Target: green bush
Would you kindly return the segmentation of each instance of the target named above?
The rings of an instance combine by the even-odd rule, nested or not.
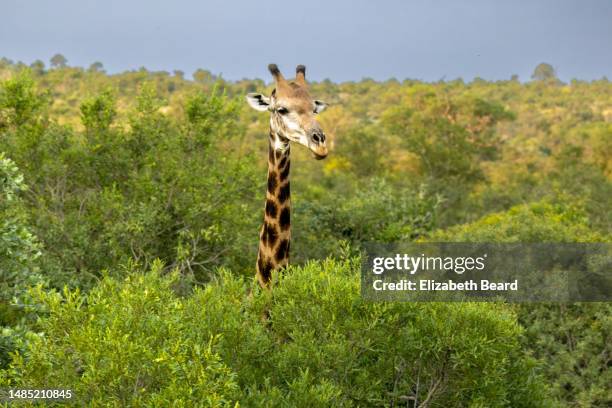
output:
[[[447,241],[452,242],[546,242],[606,242],[605,236],[590,229],[588,215],[579,204],[571,204],[562,201],[558,202],[542,201],[513,207],[505,212],[490,214],[472,223],[457,226],[435,232],[428,239],[441,242]]]
[[[5,322],[4,305],[16,295],[21,293],[30,286],[42,281],[38,268],[37,261],[41,254],[41,249],[37,239],[32,233],[28,224],[25,210],[21,195],[27,188],[22,175],[13,161],[6,157],[4,153],[0,153],[0,299],[2,306],[2,311],[0,315],[0,322]]]
[[[364,242],[392,242],[400,240],[413,240],[429,233],[435,228],[438,212],[438,207],[441,201],[438,196],[429,192],[426,186],[407,188],[400,188],[381,178],[373,178],[345,185],[346,194],[331,195],[316,193],[312,190],[306,194],[314,197],[296,200],[292,249],[295,254],[294,260],[303,262],[309,259],[322,259],[330,255],[341,255],[344,243],[348,242],[353,249],[357,250]]]
[[[35,274],[36,270],[35,261],[40,255],[40,246],[27,225],[26,214],[20,194],[27,190],[23,176],[13,161],[6,157],[4,153],[0,153],[0,270],[2,274],[1,289],[3,294],[6,286],[17,287],[15,286],[26,287],[30,284],[36,283]]]
[[[214,336],[197,336],[185,310],[187,302],[175,296],[171,288],[173,279],[160,277],[161,264],[155,264],[149,275],[132,274],[122,282],[106,278],[85,298],[79,291],[47,292],[39,288],[32,293],[42,305],[47,317],[38,323],[44,335],[32,340],[26,355],[16,355],[11,370],[6,372],[2,381],[13,385],[50,388],[70,387],[76,395],[78,404],[90,406],[193,406],[199,404],[217,407],[234,405],[229,402],[237,397],[236,377],[215,352],[219,339]]]
[[[23,325],[26,315],[19,305],[23,303],[26,290],[32,285],[42,282],[43,278],[38,268],[38,260],[41,254],[40,244],[30,229],[21,196],[28,188],[24,183],[22,175],[13,161],[0,152],[0,368],[6,367],[10,359],[8,355],[22,345],[28,330]]]
[[[27,70],[24,70],[14,77],[4,81],[0,87],[0,131],[7,127],[17,128],[31,123],[33,118],[37,117],[47,103],[46,96],[37,93],[35,87],[34,82]]]
[[[565,406],[588,407],[608,407],[612,402],[612,395],[609,387],[612,382],[612,372],[609,367],[609,357],[612,353],[612,304],[608,303],[542,304],[521,304],[516,307],[520,323],[525,327],[522,337],[522,343],[527,352],[540,360],[540,369],[549,384],[549,392]],[[577,204],[541,202],[514,207],[503,213],[492,214],[473,223],[455,227],[435,233],[430,239],[436,241],[481,242],[610,242],[610,238],[591,230],[586,212]]]
[[[359,295],[358,259],[351,261],[314,263],[287,271],[273,292],[263,292],[227,272],[186,298],[175,295],[179,275],[160,276],[161,266],[158,262],[148,274],[129,272],[123,281],[107,277],[87,295],[74,291],[48,293],[40,289],[33,291],[44,315],[37,329],[46,334],[31,342],[26,353],[15,355],[11,368],[3,373],[2,382],[18,387],[63,386],[73,389],[81,405],[225,406],[238,402],[243,406],[321,406],[386,406],[416,402],[433,406],[512,407],[541,407],[546,404],[529,358],[521,357],[519,342],[521,331],[512,312],[500,304],[450,304],[366,303]]]
[[[156,259],[162,259],[170,270],[177,266],[185,277],[200,282],[206,281],[214,269],[221,265],[230,265],[239,273],[251,269],[253,263],[249,250],[255,251],[260,201],[255,199],[255,188],[264,192],[265,173],[256,182],[254,161],[237,155],[225,146],[229,140],[238,140],[243,130],[237,122],[237,102],[215,91],[211,94],[195,93],[186,102],[186,123],[178,121],[160,111],[165,102],[150,84],[143,84],[134,107],[130,109],[128,124],[115,122],[118,109],[115,95],[109,90],[88,98],[81,105],[82,131],[40,119],[43,100],[26,74],[0,84],[0,112],[6,113],[9,125],[0,135],[0,144],[21,167],[32,189],[23,206],[32,220],[32,229],[46,248],[41,264],[52,285],[60,288],[65,284],[86,289],[94,285],[102,270],[118,270],[114,267],[134,259],[146,267]],[[18,121],[22,126],[11,126]]]

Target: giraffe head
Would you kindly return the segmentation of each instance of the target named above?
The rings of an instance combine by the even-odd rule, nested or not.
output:
[[[275,80],[276,86],[270,97],[255,93],[249,93],[246,98],[250,106],[259,111],[269,111],[271,131],[282,140],[274,140],[281,147],[289,141],[296,142],[308,148],[318,160],[326,157],[328,153],[325,135],[315,116],[324,110],[327,105],[323,102],[312,98],[308,91],[305,76],[305,68],[302,64],[296,67],[296,79],[287,81],[275,64],[270,64],[268,67]]]

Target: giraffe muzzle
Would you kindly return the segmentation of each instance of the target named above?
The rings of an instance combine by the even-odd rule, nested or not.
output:
[[[324,159],[328,154],[328,150],[326,144],[326,139],[324,133],[321,131],[312,132],[309,138],[309,147],[314,157],[318,160]]]
[[[326,152],[324,155],[320,155],[316,153],[313,152],[313,157],[317,160],[321,160],[326,158],[327,154]]]

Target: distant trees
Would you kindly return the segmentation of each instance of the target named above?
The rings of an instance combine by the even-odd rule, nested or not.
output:
[[[66,66],[67,64],[67,60],[63,55],[58,53],[59,54],[55,54],[50,60],[50,63],[53,68],[62,68]]]
[[[500,104],[473,97],[450,98],[446,93],[423,92],[411,96],[406,102],[387,109],[381,117],[381,126],[398,139],[403,149],[410,152],[418,158],[422,174],[429,185],[437,192],[445,196],[445,205],[454,208],[453,213],[460,214],[461,202],[465,201],[466,193],[485,179],[485,162],[495,160],[499,154],[501,143],[500,135],[496,131],[496,123],[513,120],[516,115]],[[445,210],[445,217],[452,213]],[[447,222],[452,220],[444,218]]]
[[[215,77],[210,71],[201,69],[197,69],[193,74],[193,77],[195,81],[202,84],[214,82],[215,78]]]
[[[103,64],[101,62],[97,61],[93,63],[92,63],[89,68],[88,70],[91,72],[104,72]]]
[[[174,70],[173,72],[175,77],[180,80],[184,80],[184,72],[181,70]]]
[[[44,74],[45,69],[45,65],[43,61],[39,60],[35,60],[30,66],[31,69],[33,73],[37,74],[35,75],[40,75]]]
[[[541,63],[537,65],[532,75],[532,79],[538,81],[545,81],[557,79],[555,70],[553,66],[547,63]]]

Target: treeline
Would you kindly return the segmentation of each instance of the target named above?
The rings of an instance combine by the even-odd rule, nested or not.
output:
[[[226,81],[202,70],[189,81],[180,73],[139,71],[107,76],[99,64],[86,69],[69,67],[57,57],[53,69],[0,62],[0,249],[1,287],[0,385],[43,386],[43,379],[74,387],[82,402],[97,405],[166,405],[175,400],[221,407],[239,401],[246,406],[386,406],[396,404],[455,406],[607,406],[610,401],[609,337],[612,324],[609,305],[462,305],[448,306],[364,304],[359,298],[356,262],[363,242],[400,240],[564,242],[610,241],[612,154],[612,85],[606,80],[563,84],[541,68],[533,81],[463,82],[376,81],[312,83],[312,93],[332,105],[320,118],[332,146],[329,158],[320,163],[298,148],[292,149],[293,224],[292,263],[303,266],[290,270],[273,296],[258,292],[252,281],[265,189],[267,117],[245,108],[244,93],[271,90],[262,80]],[[263,308],[271,308],[270,323],[259,320]]]

